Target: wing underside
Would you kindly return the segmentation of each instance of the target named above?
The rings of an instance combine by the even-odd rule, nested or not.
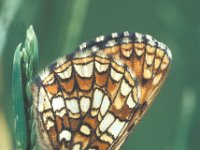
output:
[[[49,68],[37,77],[33,83],[33,92],[36,123],[39,129],[40,128],[38,136],[42,144],[44,149],[59,149],[80,150],[84,149],[93,150],[119,149],[133,128],[139,121],[144,113],[152,102],[153,99],[158,92],[167,75],[171,60],[171,55],[170,51],[163,43],[159,42],[148,35],[144,35],[137,33],[132,34],[125,32],[121,34],[114,33],[108,36],[103,36],[97,37],[94,41],[81,44],[79,48],[73,55],[69,55],[59,59],[48,67]]]

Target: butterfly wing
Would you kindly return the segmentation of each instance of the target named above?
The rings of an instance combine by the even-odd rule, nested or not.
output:
[[[157,93],[168,72],[171,60],[171,54],[169,50],[165,45],[158,42],[150,36],[135,33],[135,34],[124,33],[120,34],[115,33],[109,36],[102,36],[97,38],[93,41],[88,43],[83,43],[77,51],[72,55],[61,58],[54,63],[43,73],[36,78],[33,83],[33,91],[35,114],[36,122],[39,132],[38,137],[42,144],[44,149],[88,149],[92,150],[99,149],[103,150],[110,149],[117,149],[121,146],[133,127],[135,126],[149,106]]]
[[[95,38],[97,39],[86,46],[84,42],[80,47],[81,50],[84,51],[88,49],[92,49],[93,51],[100,50],[104,53],[110,56],[116,60],[121,62],[126,65],[129,69],[133,71],[138,82],[139,90],[138,94],[139,94],[139,105],[136,110],[132,115],[132,117],[127,127],[123,131],[118,139],[113,142],[109,149],[116,149],[120,148],[126,138],[130,133],[133,128],[140,120],[153,101],[158,92],[166,78],[169,70],[172,58],[171,52],[169,48],[163,43],[158,41],[149,35],[145,35],[138,33],[133,33],[125,32],[123,33],[114,33],[111,35],[106,37],[102,36]]]
[[[89,49],[95,52],[99,50],[115,59],[116,61],[120,61],[133,71],[141,86],[141,96],[140,101],[142,104],[145,100],[149,104],[152,98],[151,98],[156,92],[158,87],[161,87],[161,84],[164,82],[169,70],[172,58],[171,50],[163,43],[158,41],[149,35],[145,35],[138,33],[133,33],[125,32],[123,33],[114,33],[108,36],[103,36],[97,37],[95,41],[91,41],[90,43],[84,43],[80,46],[80,50],[85,51]]]

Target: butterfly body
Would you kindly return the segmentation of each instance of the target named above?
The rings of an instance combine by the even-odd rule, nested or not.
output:
[[[163,43],[159,42],[148,35],[144,35],[137,33],[123,32],[125,33],[114,33],[108,36],[101,36],[90,42],[81,44],[74,54],[64,56],[51,64],[49,68],[39,75],[33,82],[34,113],[37,127],[39,140],[44,149],[59,149],[80,150],[84,149],[93,150],[119,149],[133,128],[139,121],[151,103],[165,79],[169,69],[171,60],[171,52]]]

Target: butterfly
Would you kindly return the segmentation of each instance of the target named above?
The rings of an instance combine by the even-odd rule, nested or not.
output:
[[[138,123],[153,101],[166,78],[169,70],[172,59],[172,55],[170,49],[164,44],[156,40],[152,36],[138,33],[130,33],[127,31],[122,33],[113,33],[107,36],[100,36],[92,41],[81,44],[75,52],[58,59],[49,66],[33,80],[32,89],[34,113],[35,122],[37,129],[38,140],[43,149],[66,150],[110,150],[119,149],[125,141],[133,129]]]

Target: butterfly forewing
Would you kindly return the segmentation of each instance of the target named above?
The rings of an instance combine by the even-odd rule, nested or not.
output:
[[[159,42],[148,35],[144,35],[137,33],[132,34],[128,32],[120,33],[114,33],[108,36],[101,36],[90,42],[81,44],[79,48],[74,54],[66,56],[58,60],[54,63],[50,65],[48,69],[39,75],[33,82],[33,90],[34,104],[36,123],[39,131],[38,135],[40,143],[43,145],[43,149],[59,149],[80,150],[85,149],[96,150],[119,149],[132,129],[138,122],[151,103],[155,96],[158,92],[167,75],[171,61],[171,52],[163,43]]]

